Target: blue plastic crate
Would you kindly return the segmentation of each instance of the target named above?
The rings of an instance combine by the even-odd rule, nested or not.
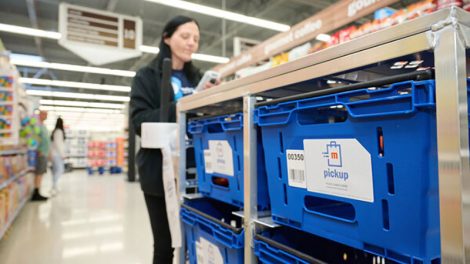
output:
[[[198,179],[198,186],[199,192],[206,196],[231,204],[238,207],[243,207],[244,191],[244,169],[243,146],[243,115],[239,113],[237,114],[220,116],[194,120],[190,120],[188,124],[188,130],[193,136],[193,140]],[[269,208],[269,196],[268,192],[266,174],[264,166],[264,159],[261,142],[259,142],[257,159],[258,165],[258,206],[261,210]]]
[[[311,234],[286,227],[271,229],[265,231],[260,234],[255,235],[254,244],[254,250],[260,264],[284,264],[335,263],[352,264],[359,263],[383,263],[377,260],[376,256],[357,249],[352,248]],[[385,260],[387,264],[393,263],[393,261]],[[374,262],[374,257],[377,261]]]
[[[209,258],[200,262],[207,263],[236,264],[243,263],[244,232],[241,226],[241,220],[232,215],[232,211],[237,209],[227,204],[205,198],[201,199],[188,201],[182,206],[181,213],[189,259],[189,264],[196,264],[200,258]],[[231,226],[231,222],[235,223],[235,227]]]
[[[408,81],[394,84],[380,89],[372,88],[280,103],[273,105],[259,107],[256,111],[257,122],[261,129],[266,163],[268,178],[269,192],[279,194],[270,196],[273,219],[278,223],[300,229],[341,243],[404,263],[435,263],[440,259],[436,128],[434,80],[424,81]],[[304,150],[304,139],[309,150],[305,152],[305,171],[294,169],[288,172],[287,153],[289,149],[289,158],[303,158],[303,156],[292,154],[292,150]],[[357,168],[370,166],[369,169],[354,172],[340,171],[347,166]],[[348,150],[351,146],[350,142],[355,142],[355,153]],[[357,186],[366,189],[359,192]],[[291,168],[295,165],[291,160]]]

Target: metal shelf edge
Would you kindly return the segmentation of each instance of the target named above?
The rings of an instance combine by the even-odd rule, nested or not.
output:
[[[16,175],[12,177],[11,177],[1,184],[0,185],[0,190],[4,189],[5,188],[17,179],[26,175],[27,173],[32,171],[32,169],[31,168],[27,168]]]
[[[10,227],[14,221],[29,199],[29,195],[27,195],[20,204],[14,213],[11,218],[8,219],[8,221],[5,226],[1,231],[0,229],[0,241],[2,240],[4,235],[6,232]]]

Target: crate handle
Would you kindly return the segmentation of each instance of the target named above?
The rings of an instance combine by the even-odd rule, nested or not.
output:
[[[354,118],[360,118],[379,117],[395,115],[400,115],[413,113],[416,111],[416,107],[413,102],[413,97],[410,95],[402,96],[397,96],[386,98],[381,98],[362,101],[351,103],[346,103],[345,105],[348,110],[350,116]]]
[[[334,105],[326,107],[312,107],[300,109],[295,111],[295,113],[297,116],[297,122],[301,125],[325,124],[338,123],[345,122],[348,117],[348,113],[342,105]]]
[[[293,264],[294,263],[295,263],[293,259],[291,258],[288,259],[279,257],[282,256],[280,255],[285,256],[285,253],[277,249],[273,249],[273,248],[267,245],[266,246],[270,248],[273,252],[270,252],[266,249],[260,249],[260,256],[263,261],[270,261],[268,262],[263,262],[266,263],[289,263],[291,260]]]
[[[356,222],[356,214],[354,206],[351,204],[346,202],[313,196],[305,196],[304,201],[304,210],[309,213],[314,214],[321,216],[338,220],[349,223],[353,223]]]
[[[243,248],[243,244],[235,243],[232,238],[234,237],[234,235],[231,230],[230,232],[228,229],[224,230],[214,229],[214,233],[213,234],[215,239],[220,243],[227,247],[232,249],[235,248]]]
[[[194,226],[196,221],[195,218],[195,216],[191,213],[184,209],[182,209],[181,212],[181,217],[183,222],[191,226]]]
[[[234,121],[226,122],[222,123],[222,127],[224,130],[225,131],[231,131],[240,130],[242,127],[242,121],[240,120],[236,120]]]
[[[188,126],[188,132],[192,134],[198,134],[202,133],[203,129],[203,125],[202,125],[198,123],[189,123]]]
[[[222,124],[218,123],[209,123],[204,125],[205,129],[203,130],[207,131],[208,134],[214,134],[224,132],[224,130],[222,126]]]

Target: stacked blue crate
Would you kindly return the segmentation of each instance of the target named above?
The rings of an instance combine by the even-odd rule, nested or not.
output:
[[[243,207],[244,191],[244,170],[243,147],[243,116],[240,112],[236,114],[196,119],[188,121],[188,130],[193,136],[193,140],[198,179],[198,190],[205,196],[225,202],[241,208]],[[259,142],[257,159],[258,167],[258,205],[260,209],[265,209],[269,208],[269,198],[267,185],[266,172],[264,166],[264,160],[261,142]]]
[[[434,80],[424,81],[409,81],[398,83],[382,88],[373,88],[297,100],[259,107],[256,112],[257,123],[261,128],[266,164],[268,176],[269,192],[280,194],[271,196],[271,210],[275,222],[292,227],[403,263],[438,263],[440,259],[436,131],[435,94]]]
[[[356,249],[307,233],[294,229],[286,227],[266,230],[255,236],[254,243],[254,250],[260,264],[282,264],[335,263],[351,264],[360,263],[374,263],[374,258],[378,264],[382,262],[374,255],[365,253],[361,250]],[[387,260],[388,264],[394,263]]]
[[[240,218],[236,217],[231,213],[237,208],[212,199],[204,198],[203,199],[189,200],[184,204],[181,210],[181,214],[190,264],[203,263],[238,264],[243,263],[244,231],[241,227],[242,224]]]

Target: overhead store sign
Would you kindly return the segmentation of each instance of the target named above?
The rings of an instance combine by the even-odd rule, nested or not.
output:
[[[60,44],[89,62],[96,65],[100,65],[140,56],[141,54],[140,47],[142,43],[142,20],[138,17],[132,17],[63,3],[61,3],[59,9],[59,30],[61,34]]]
[[[303,21],[292,27],[290,31],[284,32],[274,36],[251,49],[239,55],[234,57],[226,64],[217,65],[213,70],[220,72],[222,77],[230,75],[241,69],[271,57],[282,52],[293,48],[313,39],[318,35],[322,33],[327,33],[346,25],[373,12],[378,9],[389,5],[399,1],[397,0],[343,0],[327,8],[313,16]]]

